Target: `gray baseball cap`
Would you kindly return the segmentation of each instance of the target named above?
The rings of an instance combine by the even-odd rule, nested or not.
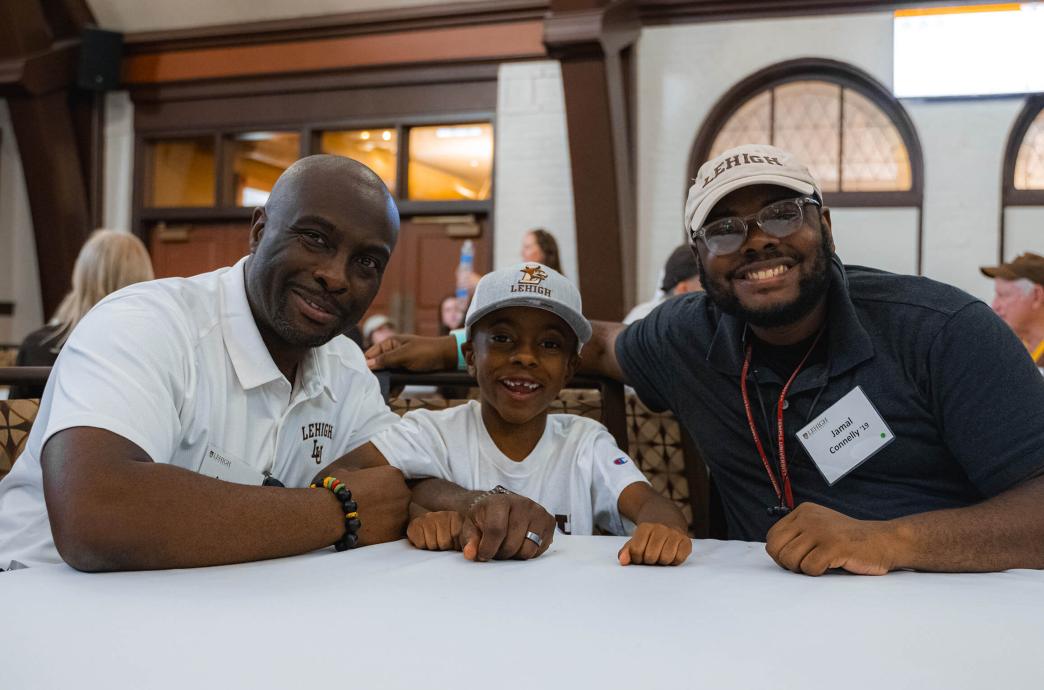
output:
[[[756,144],[739,146],[725,151],[702,165],[693,184],[689,190],[685,208],[685,227],[694,231],[699,229],[718,201],[735,190],[752,185],[767,184],[785,187],[804,195],[814,195],[821,203],[823,197],[819,185],[806,166],[791,153],[773,146]]]
[[[563,319],[578,337],[578,352],[591,337],[592,329],[588,320],[583,316],[581,298],[578,290],[572,282],[556,271],[544,265],[534,262],[525,262],[515,266],[495,271],[483,276],[477,285],[465,319],[465,337],[470,340],[472,326],[485,316],[497,310],[510,307],[531,307],[551,312]]]

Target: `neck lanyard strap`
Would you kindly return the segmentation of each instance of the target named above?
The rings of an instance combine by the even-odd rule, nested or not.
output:
[[[784,402],[791,386],[818,343],[823,333],[822,328],[817,334],[811,345],[783,387],[777,403],[777,423],[779,467],[779,480],[773,470],[763,446],[754,420],[747,385],[747,380],[752,359],[752,343],[747,344],[740,382],[741,392],[748,423],[755,446],[781,506],[785,505],[787,509],[794,509],[794,501],[786,457],[784,425]]]
[[[1041,359],[1042,355],[1044,355],[1044,340],[1043,338],[1036,348],[1031,354],[1031,358],[1032,358],[1035,364]]]

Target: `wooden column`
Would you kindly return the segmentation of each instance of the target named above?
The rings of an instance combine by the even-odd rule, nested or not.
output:
[[[571,162],[581,291],[586,315],[593,319],[620,320],[633,303],[636,289],[636,235],[635,184],[632,161],[633,131],[631,122],[629,52],[641,29],[633,0],[551,0],[551,11],[545,21],[544,41],[549,54],[561,61]]]
[[[74,92],[80,33],[84,25],[93,20],[84,0],[0,0],[0,96],[7,99],[25,177],[34,229],[41,294],[45,316],[51,315],[67,290],[77,253],[92,226],[91,194],[92,176],[84,172],[100,168],[100,148],[95,137],[81,143],[83,127],[77,128],[73,113],[82,111],[85,96]],[[100,107],[100,98],[88,97],[88,108],[96,115]],[[93,181],[96,189],[100,186],[100,178]]]

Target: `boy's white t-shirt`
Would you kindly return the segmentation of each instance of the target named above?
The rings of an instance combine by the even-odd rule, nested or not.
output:
[[[591,535],[596,525],[604,531],[617,535],[626,535],[634,526],[619,514],[618,501],[621,491],[634,482],[649,482],[604,427],[596,421],[575,415],[561,414],[548,415],[544,434],[532,452],[523,461],[513,461],[501,452],[490,436],[481,418],[481,405],[475,400],[462,405],[439,411],[417,410],[407,413],[400,424],[387,428],[371,440],[388,461],[408,478],[440,477],[469,490],[488,490],[499,485],[539,503],[556,518],[559,528],[567,534]]]

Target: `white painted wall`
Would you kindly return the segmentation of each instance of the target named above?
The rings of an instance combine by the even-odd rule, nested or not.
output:
[[[1011,207],[1005,210],[1005,260],[1010,260],[1019,254],[1029,251],[1044,255],[1044,207]]]
[[[564,271],[572,280],[578,280],[575,222],[563,90],[559,64],[553,61],[503,64],[499,71],[495,161],[494,262],[497,269],[520,261],[520,250],[523,237],[530,228],[544,227],[556,237]]]
[[[14,302],[14,314],[10,317],[0,316],[0,343],[18,343],[30,332],[43,324],[42,306],[39,289],[35,241],[29,204],[21,161],[6,101],[0,98],[0,301]]]
[[[639,298],[651,296],[663,258],[682,239],[682,213],[688,156],[696,135],[711,107],[737,82],[756,71],[786,60],[804,57],[825,57],[850,63],[889,87],[892,80],[892,15],[884,13],[750,20],[643,29],[637,49],[637,144],[639,255]],[[1022,98],[904,102],[918,133],[924,152],[926,187],[924,211],[924,274],[953,283],[987,300],[992,292],[990,282],[979,274],[978,266],[996,264],[1000,213],[1001,170],[1007,135],[1023,103]],[[839,253],[845,261],[907,272],[914,270],[916,213],[886,209],[836,209],[833,218]],[[1010,230],[1009,245],[1020,240],[1027,232],[1020,227]]]
[[[916,101],[904,104],[918,131],[924,151],[926,174],[925,203],[925,237],[924,274],[933,278],[956,285],[987,301],[993,293],[993,282],[978,271],[979,265],[996,265],[999,239],[1002,173],[1004,153],[1011,127],[1024,105],[1021,99]]]
[[[126,91],[108,93],[106,97],[105,112],[104,191],[103,227],[127,232],[131,231],[134,139],[133,105]]]
[[[898,273],[916,274],[916,264],[918,210],[909,208],[878,209],[837,208],[831,210],[831,218],[837,254],[847,263],[874,267]]]

